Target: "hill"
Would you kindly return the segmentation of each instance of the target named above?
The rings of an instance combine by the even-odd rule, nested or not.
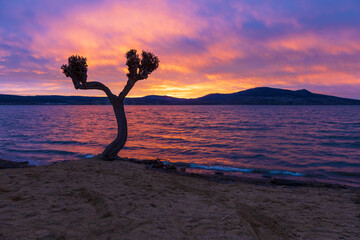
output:
[[[265,87],[258,87],[235,93],[229,94],[210,94],[200,98],[191,100],[189,101],[193,104],[213,104],[236,105],[360,105],[360,100],[350,99],[320,94],[312,93],[305,89],[295,91],[289,90]]]
[[[304,89],[295,91],[289,90],[265,87],[258,87],[230,94],[221,94],[217,93],[204,96],[199,98],[189,99],[176,98],[167,96],[160,96],[154,95],[137,98],[125,98],[125,104],[130,105],[360,105],[360,100],[351,99],[313,93]],[[62,96],[29,96],[7,95],[0,95],[0,105],[105,105],[110,104],[109,100],[105,97]]]

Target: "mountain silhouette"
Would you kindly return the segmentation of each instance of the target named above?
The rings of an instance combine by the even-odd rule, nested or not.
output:
[[[259,87],[229,94],[221,94],[217,93],[213,94],[209,94],[200,98],[188,99],[154,95],[136,98],[129,98],[125,99],[125,104],[130,105],[360,105],[360,100],[351,99],[313,93],[305,89],[295,91],[290,90],[266,87]],[[0,95],[0,105],[46,105],[101,105],[110,104],[106,97],[93,97],[71,96],[29,96],[7,95]]]

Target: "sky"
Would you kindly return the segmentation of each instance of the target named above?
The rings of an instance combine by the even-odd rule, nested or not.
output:
[[[67,58],[74,54],[85,56],[88,62],[88,81],[99,81],[105,84],[116,94],[120,92],[127,80],[126,76],[125,53],[130,49],[150,51],[159,57],[161,66],[146,79],[137,83],[128,96],[164,95],[189,98],[199,97],[211,93],[231,93],[255,87],[274,87],[294,90],[305,89],[313,92],[351,98],[360,99],[360,0],[271,0],[245,0],[241,1],[203,0],[190,1],[186,0],[133,0],[0,0],[0,94],[39,95],[80,95],[103,96],[102,91],[92,90],[75,90],[71,80],[63,75],[60,68],[62,64],[67,63]]]

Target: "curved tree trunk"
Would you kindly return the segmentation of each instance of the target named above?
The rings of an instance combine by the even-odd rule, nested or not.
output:
[[[125,114],[123,101],[119,99],[117,99],[112,103],[116,118],[118,127],[118,131],[116,139],[110,144],[106,147],[106,149],[102,152],[101,157],[104,159],[111,159],[116,158],[119,152],[124,146],[126,142],[127,138],[127,123],[126,116]]]
[[[118,133],[116,139],[110,144],[106,148],[102,153],[101,156],[102,159],[107,160],[115,159],[120,150],[124,147],[127,139],[127,122],[124,109],[124,105],[123,103],[126,96],[135,84],[137,80],[135,79],[128,79],[127,83],[122,91],[119,96],[115,96],[110,90],[110,89],[103,84],[99,82],[87,82],[86,86],[79,84],[76,87],[76,89],[82,89],[84,90],[95,89],[104,91],[108,97],[113,107],[115,114],[117,122],[118,128]]]

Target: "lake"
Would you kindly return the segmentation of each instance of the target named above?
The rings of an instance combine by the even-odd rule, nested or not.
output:
[[[120,152],[119,156],[145,159],[158,158],[166,161],[187,163],[193,168],[229,171],[245,174],[255,173],[266,176],[294,176],[319,181],[337,183],[360,187],[360,106],[246,106],[242,105],[228,106],[198,106],[124,106],[127,113],[129,136],[125,148]],[[71,106],[67,105],[9,106],[0,106],[0,158],[17,161],[28,161],[32,164],[39,165],[49,164],[56,161],[87,158],[100,153],[115,137],[117,132],[115,117],[111,106]]]

